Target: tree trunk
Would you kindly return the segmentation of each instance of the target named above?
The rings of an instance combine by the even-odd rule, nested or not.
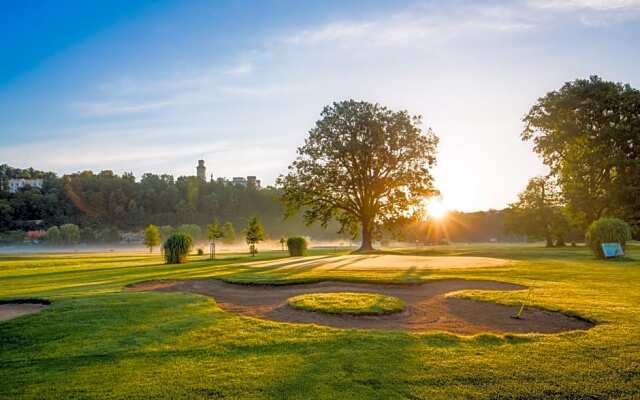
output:
[[[546,237],[546,247],[553,247],[554,245],[553,241],[553,237],[549,234],[547,234]]]
[[[372,236],[370,227],[368,223],[363,222],[362,225],[362,240],[361,247],[357,250],[360,251],[368,251],[373,250],[372,243]]]

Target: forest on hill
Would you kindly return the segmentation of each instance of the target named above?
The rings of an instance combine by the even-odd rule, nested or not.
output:
[[[87,171],[61,176],[51,172],[16,168],[0,165],[0,240],[6,243],[22,241],[27,232],[42,230],[66,224],[74,224],[80,227],[82,242],[109,242],[118,241],[122,232],[139,232],[150,223],[159,226],[197,225],[203,228],[214,220],[224,223],[229,222],[241,233],[250,217],[258,216],[269,238],[276,239],[282,236],[305,235],[317,240],[346,240],[349,236],[338,233],[338,225],[331,222],[327,228],[316,225],[306,226],[299,213],[285,219],[283,206],[279,200],[279,190],[273,187],[258,189],[214,181],[205,183],[194,176],[174,177],[170,175],[145,174],[138,180],[130,173],[119,175],[108,170],[97,173]],[[502,211],[491,210],[486,212],[464,213],[452,212],[445,227],[435,229],[429,224],[418,224],[396,233],[396,238],[410,241],[429,242],[439,241],[443,239],[462,242],[498,240],[514,240],[503,233],[504,216]],[[43,179],[42,188],[26,186],[12,193],[8,189],[9,179]]]

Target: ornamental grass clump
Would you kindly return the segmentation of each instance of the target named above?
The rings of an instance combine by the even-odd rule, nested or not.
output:
[[[290,256],[302,256],[306,255],[307,251],[308,245],[306,238],[299,236],[294,236],[296,237],[291,237],[287,239],[287,245]]]
[[[191,236],[182,232],[175,232],[164,242],[164,251],[165,259],[167,264],[177,264],[187,262],[187,257],[193,245],[193,241]]]
[[[592,249],[595,255],[600,258],[604,258],[602,246],[603,243],[619,243],[624,250],[627,241],[631,239],[631,229],[629,225],[622,220],[615,218],[600,218],[592,223],[589,227],[586,234],[586,240],[588,244]]]

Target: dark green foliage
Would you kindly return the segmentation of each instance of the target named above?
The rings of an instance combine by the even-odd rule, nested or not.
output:
[[[524,119],[525,125],[522,138],[533,142],[534,149],[557,178],[570,211],[583,228],[604,215],[619,215],[635,225],[640,223],[640,197],[637,192],[640,185],[640,111],[640,91],[628,85],[606,81],[596,76],[565,83],[559,90],[550,92],[536,102]]]
[[[518,201],[509,205],[506,213],[505,230],[509,232],[526,235],[531,239],[545,239],[547,247],[557,246],[561,247],[565,245],[565,241],[570,229],[569,221],[565,215],[562,197],[554,180],[549,177],[539,176],[530,179],[525,190],[518,194]]]
[[[193,240],[191,236],[182,232],[175,232],[164,242],[164,255],[167,264],[185,263],[189,253],[193,245]]]
[[[290,256],[302,256],[306,255],[307,251],[308,245],[306,238],[299,236],[295,236],[287,239],[287,246]]]
[[[110,228],[106,228],[101,230],[99,236],[99,241],[103,243],[115,243],[120,241],[121,240],[121,236],[117,228],[112,227]]]
[[[110,171],[94,172],[88,171],[57,177],[54,173],[23,169],[17,169],[0,164],[0,182],[4,188],[8,187],[8,180],[14,178],[44,178],[44,188],[23,188],[16,193],[0,190],[0,233],[15,230],[25,231],[43,229],[68,223],[76,224],[83,229],[89,227],[96,233],[83,232],[80,239],[87,243],[109,243],[121,240],[113,234],[103,235],[100,231],[104,229],[116,230],[122,232],[137,232],[152,224],[160,226],[162,241],[166,240],[173,232],[164,228],[196,224],[202,228],[215,217],[230,224],[221,228],[225,234],[225,242],[234,242],[237,238],[231,227],[243,226],[251,215],[260,215],[262,222],[278,236],[295,230],[315,237],[334,238],[334,234],[319,227],[306,227],[299,214],[286,221],[282,221],[283,207],[278,198],[280,192],[270,187],[258,190],[214,182],[202,182],[192,177],[175,177],[168,175],[144,174],[137,182],[131,174],[118,175]],[[204,239],[204,235],[194,235],[194,240]]]
[[[587,230],[586,237],[587,242],[592,249],[595,255],[601,258],[604,258],[601,245],[604,243],[620,243],[624,249],[627,241],[631,239],[631,229],[629,225],[622,220],[615,218],[601,218],[592,223]]]
[[[80,228],[80,241],[83,243],[97,243],[100,239],[100,233],[98,230],[94,229],[91,227],[82,227],[84,228]]]
[[[202,248],[198,248],[197,251],[197,255],[204,255],[204,250]]]
[[[14,230],[6,232],[0,234],[0,244],[11,244],[11,245],[23,243],[25,238],[26,232],[19,230]]]

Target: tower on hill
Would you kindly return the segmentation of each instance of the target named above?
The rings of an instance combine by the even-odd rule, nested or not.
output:
[[[198,160],[197,172],[197,176],[202,182],[206,182],[206,168],[204,164],[204,160]]]

